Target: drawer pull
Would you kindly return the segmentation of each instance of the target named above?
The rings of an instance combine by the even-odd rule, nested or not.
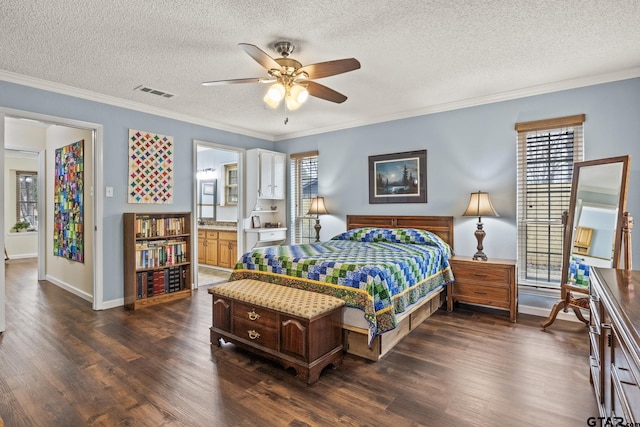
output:
[[[260,335],[257,331],[253,330],[249,330],[248,333],[249,338],[253,340],[257,339],[261,336]]]
[[[248,318],[253,321],[258,320],[260,317],[261,316],[252,309],[252,311],[248,312]]]
[[[478,273],[473,273],[473,276],[480,277],[487,277],[487,275],[486,274]]]
[[[472,291],[476,294],[483,295],[487,295],[487,292],[481,291],[474,291],[476,290]]]

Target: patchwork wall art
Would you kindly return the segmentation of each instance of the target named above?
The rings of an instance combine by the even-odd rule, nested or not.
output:
[[[129,170],[128,203],[167,204],[173,204],[173,137],[153,133],[129,129]]]
[[[55,149],[54,196],[54,237],[53,241],[54,255],[84,264],[84,233],[83,226],[84,222],[83,213],[84,161],[84,155],[83,151],[84,139],[71,144]]]

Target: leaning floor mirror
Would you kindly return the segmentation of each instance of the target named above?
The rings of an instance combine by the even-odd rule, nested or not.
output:
[[[567,312],[570,307],[579,319],[588,325],[588,321],[583,315],[581,310],[589,310],[589,300],[587,296],[589,292],[589,267],[621,268],[622,253],[624,257],[624,268],[631,269],[630,246],[630,229],[633,221],[625,210],[626,206],[630,156],[615,157],[575,163],[572,184],[569,210],[566,216],[566,226],[564,235],[561,283],[562,299],[554,305],[548,318],[540,327],[545,328],[552,324],[561,310]]]

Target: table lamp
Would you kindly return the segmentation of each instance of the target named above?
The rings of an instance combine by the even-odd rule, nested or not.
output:
[[[496,217],[499,216],[493,207],[489,197],[489,193],[479,191],[471,194],[468,206],[462,216],[469,216],[478,217],[477,230],[474,232],[477,240],[477,251],[472,258],[475,260],[487,261],[487,257],[483,251],[483,240],[486,234],[483,229],[483,225],[481,221],[481,217],[486,216]]]

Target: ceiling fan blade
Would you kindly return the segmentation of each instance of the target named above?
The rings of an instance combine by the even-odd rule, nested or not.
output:
[[[239,79],[223,80],[215,81],[201,82],[202,86],[209,86],[224,85],[244,83],[253,83],[261,81],[261,78],[242,78],[244,79]]]
[[[281,66],[270,56],[255,45],[244,43],[239,43],[239,46],[250,56],[267,70],[275,69],[280,70]]]
[[[343,59],[323,62],[304,66],[297,70],[296,74],[303,72],[307,73],[309,75],[309,79],[316,79],[335,75],[359,69],[361,65],[355,58],[346,58],[348,59]]]
[[[307,88],[309,95],[329,101],[337,103],[341,103],[347,100],[346,96],[336,91],[325,86],[312,81],[310,81],[305,84],[307,84]]]

